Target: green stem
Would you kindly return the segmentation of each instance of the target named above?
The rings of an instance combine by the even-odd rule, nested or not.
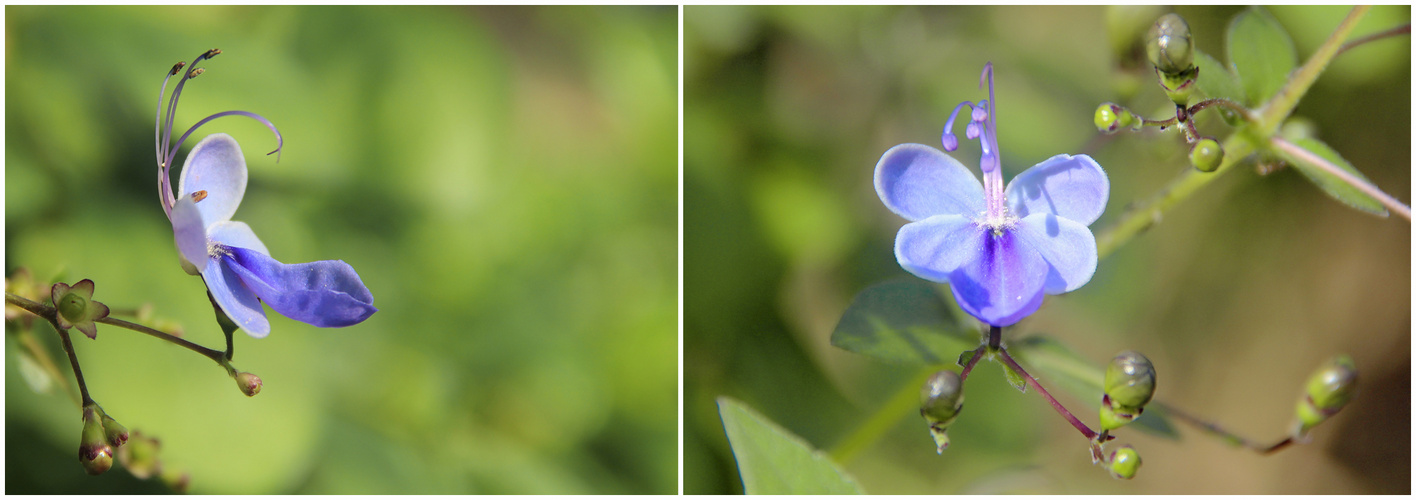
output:
[[[838,465],[848,463],[856,454],[867,447],[896,424],[906,415],[919,408],[919,389],[935,370],[926,369],[910,379],[906,384],[863,423],[831,449],[830,456]]]
[[[1279,137],[1272,137],[1271,146],[1295,160],[1317,167],[1334,176],[1375,199],[1390,210],[1410,221],[1411,216],[1410,208],[1384,192],[1369,182],[1354,175],[1321,157],[1305,149]]]
[[[77,384],[81,394],[81,406],[87,406],[94,403],[87,390],[80,366],[70,338],[66,329],[61,328],[58,323],[53,317],[47,318],[60,337],[62,342],[63,347],[67,354],[71,363],[71,367],[75,375]]]
[[[1291,113],[1298,103],[1336,55],[1361,18],[1370,10],[1370,6],[1355,6],[1332,34],[1317,50],[1301,68],[1294,72],[1283,88],[1259,110],[1259,114],[1254,132],[1259,137],[1267,138],[1272,135]]]
[[[1151,406],[1160,408],[1176,419],[1218,436],[1235,445],[1244,447],[1261,454],[1270,454],[1278,451],[1293,443],[1293,438],[1289,437],[1278,441],[1271,445],[1263,445],[1228,431],[1215,423],[1209,422],[1189,414],[1173,406],[1158,402],[1152,402]]]
[[[1225,153],[1224,159],[1215,172],[1207,173],[1192,169],[1188,169],[1159,192],[1140,205],[1129,210],[1117,221],[1097,235],[1098,259],[1104,258],[1138,234],[1161,220],[1165,211],[1187,198],[1201,187],[1216,179],[1229,170],[1242,159],[1254,151],[1254,145],[1240,134],[1233,134],[1222,146]]]

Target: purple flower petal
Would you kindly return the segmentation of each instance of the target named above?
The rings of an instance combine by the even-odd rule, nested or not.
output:
[[[1050,213],[1089,226],[1101,215],[1105,208],[1109,193],[1109,181],[1104,171],[1093,159],[1086,155],[1057,155],[1019,174],[1008,184],[1005,193],[1012,215],[1021,218],[1037,213]]]
[[[1092,277],[1096,269],[1098,258],[1095,238],[1086,226],[1066,218],[1044,213],[1035,213],[1020,220],[1014,230],[1017,239],[1038,252],[1051,267],[1045,288],[1047,294],[1058,294],[1072,291],[1087,283]]]
[[[877,194],[890,210],[911,221],[921,221],[935,215],[962,215],[974,217],[984,210],[984,191],[978,179],[962,164],[946,154],[928,146],[917,144],[902,144],[889,149],[877,163],[874,179]]]
[[[203,190],[207,191],[207,198],[196,204],[207,224],[229,220],[241,202],[247,182],[247,171],[243,155],[237,142],[227,134],[217,133],[208,136],[195,146],[187,156],[179,178],[178,197],[183,198],[194,192]]]
[[[230,247],[236,247],[254,250],[265,255],[269,255],[267,248],[263,243],[254,233],[246,223],[238,221],[224,221],[213,224],[207,228],[207,237],[212,241]]]
[[[968,244],[975,248],[976,257],[951,273],[948,280],[955,297],[964,311],[991,325],[1002,327],[1011,325],[1037,310],[1043,299],[1045,282],[1049,272],[1048,264],[1037,251],[1019,241],[1011,230],[996,236],[991,230],[984,230]]]
[[[203,260],[205,267],[201,273],[212,296],[228,317],[250,336],[257,338],[264,338],[270,333],[270,326],[257,296],[249,289],[226,263],[226,257]]]
[[[977,258],[979,250],[978,242],[984,229],[966,217],[959,215],[937,215],[926,219],[904,225],[897,234],[895,249],[897,260],[904,269],[924,279],[939,282],[947,282],[949,274],[966,263]]]
[[[193,266],[194,270],[188,269],[189,273],[196,274],[205,266],[208,260],[207,238],[201,213],[190,196],[182,196],[177,199],[171,213],[171,222],[174,234],[174,239],[180,256]]]
[[[342,261],[335,260],[296,264],[283,264],[262,253],[240,247],[228,247],[229,254],[222,257],[222,262],[240,276],[241,281],[274,310],[290,318],[321,327],[337,327],[353,325],[363,321],[377,311],[372,305],[373,297],[352,268]]]

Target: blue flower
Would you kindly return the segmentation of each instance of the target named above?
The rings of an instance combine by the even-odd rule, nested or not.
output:
[[[874,182],[877,193],[888,209],[911,221],[898,232],[895,248],[897,260],[904,269],[926,280],[948,283],[962,309],[991,326],[1010,326],[1038,309],[1045,294],[1069,293],[1091,280],[1098,261],[1095,238],[1087,226],[1095,222],[1105,209],[1110,181],[1099,165],[1087,155],[1057,155],[1019,174],[1004,188],[999,164],[991,62],[983,70],[980,85],[988,81],[989,101],[959,103],[948,121],[941,139],[946,151],[956,150],[959,140],[950,132],[960,110],[967,106],[972,110],[965,136],[981,140],[982,185],[963,164],[939,150],[921,144],[901,144],[886,151],[875,168]]]
[[[260,303],[288,317],[320,327],[342,327],[362,322],[375,312],[372,295],[350,265],[336,260],[287,265],[272,259],[266,247],[246,223],[230,220],[240,204],[248,180],[244,157],[236,141],[224,133],[210,135],[197,144],[187,156],[179,178],[177,196],[173,196],[167,171],[181,143],[197,128],[218,116],[241,115],[256,119],[271,129],[282,144],[278,130],[264,117],[243,111],[229,111],[208,116],[190,129],[168,148],[176,103],[184,83],[202,72],[197,67],[184,74],[171,97],[164,122],[161,101],[167,80],[160,91],[157,129],[160,199],[173,228],[174,236],[183,270],[202,277],[216,304],[247,334],[259,338],[267,336],[271,328]],[[214,49],[199,56],[192,65],[221,53]],[[168,73],[168,79],[182,70],[181,62]]]

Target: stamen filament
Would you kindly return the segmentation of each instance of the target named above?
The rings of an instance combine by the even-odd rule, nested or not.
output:
[[[260,122],[270,129],[277,138],[278,142],[277,148],[266,155],[274,154],[279,152],[283,146],[283,138],[276,127],[268,120],[257,114],[245,111],[235,110],[217,113],[209,116],[201,120],[191,127],[178,139],[169,152],[168,163],[175,159],[175,154],[186,139],[192,133],[198,128],[208,122],[221,117],[235,115],[247,116]],[[279,161],[279,155],[276,160]]]

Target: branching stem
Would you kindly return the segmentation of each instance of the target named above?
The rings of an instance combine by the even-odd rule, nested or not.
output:
[[[1209,422],[1189,414],[1174,406],[1158,402],[1152,402],[1151,406],[1160,408],[1178,420],[1186,423],[1208,432],[1216,435],[1233,444],[1247,448],[1258,453],[1267,455],[1278,451],[1288,446],[1294,442],[1292,436],[1282,439],[1271,445],[1263,445],[1228,431],[1215,423]]]
[[[94,403],[89,394],[87,389],[77,357],[67,330],[60,327],[56,319],[52,316],[46,318],[58,333],[61,339],[63,347],[69,358],[81,396],[81,406],[87,406]]]
[[[1006,348],[1000,348],[997,352],[1003,361],[1041,394],[1058,413],[1089,440],[1097,438],[1097,433],[1093,431],[1068,410],[1059,402],[1019,364],[1008,353]]]
[[[96,322],[112,325],[150,335],[181,346],[203,355],[226,367],[225,353],[207,348],[170,334],[142,325],[110,317],[106,317],[95,320]],[[57,308],[34,301],[6,292],[6,302],[26,310],[51,322],[56,323]],[[65,340],[66,350],[70,350],[70,354],[76,373],[78,367],[77,362],[74,358],[67,339],[67,334],[55,324],[55,328]],[[82,390],[82,379],[80,385]]]

